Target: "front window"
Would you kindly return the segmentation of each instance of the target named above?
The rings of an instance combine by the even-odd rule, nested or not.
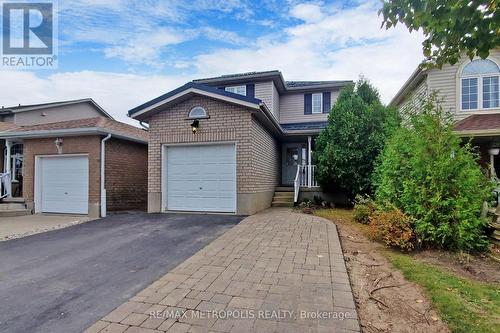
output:
[[[240,86],[231,86],[225,87],[225,91],[237,94],[246,96],[246,85],[242,85]]]
[[[483,108],[499,108],[499,76],[492,76],[490,77],[483,77]]]
[[[323,96],[322,93],[318,93],[316,94],[312,94],[312,113],[314,114],[318,113],[322,113],[322,100]]]
[[[499,84],[500,70],[497,64],[490,60],[475,60],[466,65],[463,69],[461,75],[461,106],[462,110],[471,110],[497,108],[500,106],[500,97]]]
[[[208,115],[205,109],[199,106],[196,106],[192,108],[189,113],[188,118],[196,119],[197,118],[204,118],[208,117]]]
[[[462,79],[462,109],[465,110],[477,109],[478,103],[478,87],[477,83],[478,79],[476,78],[471,78],[467,79]]]

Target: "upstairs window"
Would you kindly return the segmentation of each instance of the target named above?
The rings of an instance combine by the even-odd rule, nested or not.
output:
[[[314,93],[316,94],[312,94],[312,113],[315,114],[319,113],[323,113],[323,94],[321,93]]]
[[[461,75],[461,110],[472,110],[498,108],[500,105],[500,96],[499,84],[500,70],[497,64],[490,60],[487,59],[483,60],[475,60],[466,65],[463,69]]]
[[[247,85],[241,85],[239,86],[231,86],[225,87],[225,91],[241,95],[245,96],[247,95],[246,86]]]
[[[199,106],[196,106],[192,108],[189,113],[188,118],[196,119],[199,118],[207,118],[208,116],[208,115],[205,109]]]

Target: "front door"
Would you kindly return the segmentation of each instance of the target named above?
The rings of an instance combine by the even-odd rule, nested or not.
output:
[[[307,165],[307,149],[305,143],[287,143],[282,145],[282,184],[285,186],[293,186],[297,170],[298,165]]]

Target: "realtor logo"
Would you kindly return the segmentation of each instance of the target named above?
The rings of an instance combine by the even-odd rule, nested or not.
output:
[[[57,39],[55,34],[56,30],[56,25],[54,13],[54,2],[41,0],[34,2],[26,1],[6,1],[2,2],[2,67],[54,68],[56,67],[57,54],[55,55]]]

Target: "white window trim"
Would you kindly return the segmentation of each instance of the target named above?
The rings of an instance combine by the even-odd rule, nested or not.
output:
[[[493,107],[483,108],[483,77],[499,77],[499,84],[500,82],[500,74],[496,73],[489,73],[478,75],[477,74],[471,75],[462,75],[463,69],[471,62],[465,62],[459,69],[458,73],[459,77],[459,88],[458,92],[459,96],[458,101],[459,106],[459,110],[465,112],[471,112],[484,110],[499,109],[500,107]],[[477,78],[478,82],[478,88],[477,92],[478,96],[477,101],[478,108],[474,109],[463,109],[462,98],[463,98],[462,91],[462,79],[469,79],[472,78]],[[489,57],[484,60],[489,60],[493,62],[500,68],[500,65],[494,60]],[[473,59],[474,60],[478,60],[481,58]],[[500,83],[499,85],[499,91],[500,89]]]
[[[236,91],[242,88],[244,92],[244,94],[239,94],[242,95],[247,96],[247,92],[246,85],[238,85],[234,86],[229,86],[225,87],[225,91],[238,94]],[[230,91],[227,89],[234,89],[234,91]]]
[[[311,95],[311,113],[314,114],[322,114],[323,112],[323,93],[315,93]],[[314,97],[315,95],[319,95],[320,97],[320,105],[319,112],[315,112],[314,103]]]

